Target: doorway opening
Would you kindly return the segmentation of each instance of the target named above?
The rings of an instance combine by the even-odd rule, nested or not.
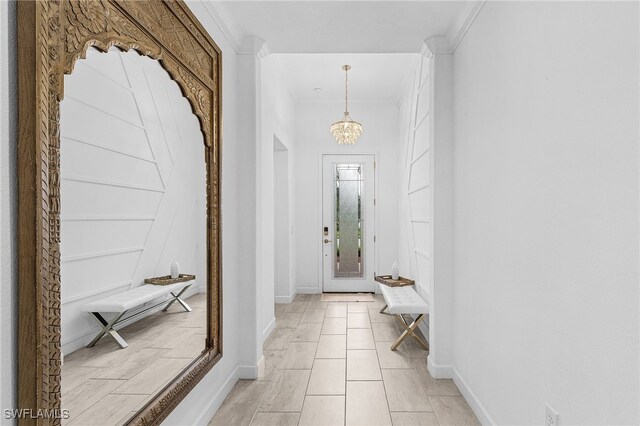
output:
[[[290,251],[290,238],[289,238],[291,226],[290,222],[289,177],[289,152],[286,146],[274,135],[273,147],[274,151],[274,264],[274,281],[275,303],[290,303],[292,298],[292,289]]]

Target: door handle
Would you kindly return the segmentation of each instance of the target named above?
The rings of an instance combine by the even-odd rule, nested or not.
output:
[[[324,239],[324,243],[328,243],[333,241],[332,240]]]

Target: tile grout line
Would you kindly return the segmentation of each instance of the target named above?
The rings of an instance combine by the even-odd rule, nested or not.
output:
[[[313,368],[315,365],[316,357],[318,349],[320,336],[318,338],[318,343],[316,344],[316,348],[312,362],[311,368],[309,376],[305,390],[305,394],[302,402],[302,406],[300,410],[300,413],[297,424],[299,425],[302,419],[302,415],[308,395],[308,391],[312,374],[313,374]],[[326,309],[325,314],[322,321],[321,326],[321,333],[322,329],[326,315]],[[305,311],[308,309],[308,303]]]
[[[258,412],[263,400],[266,395],[267,392],[271,386],[273,382],[269,380],[268,382],[269,384],[265,390],[262,394],[254,412],[249,423],[250,426],[253,422]]]
[[[374,339],[374,344],[376,356],[376,358],[378,362],[378,366],[380,370],[381,381],[385,395],[385,399],[387,403],[387,408],[389,416],[389,420],[391,424],[393,424],[393,420],[391,414],[390,406],[389,404],[387,391],[384,379],[383,370],[380,364],[378,352],[378,347],[376,344],[375,337]]]
[[[255,418],[259,412],[261,404],[270,388],[274,382],[271,380],[265,380],[265,382],[269,383],[269,384],[263,393],[258,403],[250,421],[249,424],[250,425],[252,424]],[[284,358],[284,356],[274,368],[274,373],[278,371],[281,364]],[[285,351],[287,350],[290,342],[290,340],[288,340],[286,346]],[[276,320],[276,326],[277,324],[277,318]]]
[[[431,411],[414,411],[401,409],[398,411],[392,411],[390,406],[389,393],[392,389],[387,389],[387,384],[383,374],[384,370],[412,372],[416,375],[422,377],[417,367],[418,363],[424,361],[422,356],[414,358],[412,355],[417,355],[414,350],[416,348],[409,348],[405,342],[402,346],[403,350],[401,355],[405,355],[410,362],[410,366],[403,366],[399,368],[381,368],[380,357],[381,351],[387,351],[387,341],[378,341],[373,334],[373,326],[372,317],[375,313],[371,310],[368,310],[367,318],[370,331],[374,342],[375,357],[380,374],[380,379],[374,380],[348,380],[348,330],[348,305],[345,320],[345,335],[334,335],[344,337],[344,358],[318,358],[320,341],[323,335],[322,330],[328,318],[334,318],[328,316],[329,309],[334,303],[329,302],[326,306],[322,321],[318,323],[320,328],[320,334],[316,341],[308,340],[304,336],[302,342],[316,342],[316,347],[313,356],[308,380],[306,384],[302,405],[299,411],[284,411],[280,410],[263,412],[260,407],[270,388],[274,382],[268,379],[269,384],[264,393],[261,394],[259,403],[251,418],[251,422],[255,422],[258,414],[261,413],[298,414],[297,422],[298,426],[302,424],[302,413],[307,405],[310,401],[309,396],[321,398],[334,397],[343,397],[343,409],[344,411],[342,423],[346,425],[348,402],[348,386],[349,382],[372,382],[381,381],[386,399],[388,418],[392,426],[394,421],[392,413],[400,413],[418,415],[432,415],[432,417],[439,425],[441,421],[433,407],[432,400],[437,399],[439,395],[427,395],[427,389],[432,389],[426,387],[429,382],[425,382],[421,379],[419,380],[420,386],[424,393],[426,399],[432,407]],[[343,381],[344,389],[344,394],[340,395],[333,393],[320,393],[316,395],[309,395],[310,381],[314,369],[318,367],[317,360],[336,360],[344,359],[343,371],[344,377]],[[310,306],[311,302],[307,302],[302,313],[303,316],[308,309],[323,309],[316,306]],[[277,371],[283,372],[282,368],[283,357],[273,368]],[[300,327],[304,324],[313,324],[299,321],[296,327],[291,329],[293,332],[300,331]],[[393,326],[392,329],[398,333],[400,326],[399,322],[392,321]],[[292,341],[285,339],[285,348],[280,351],[286,351]],[[354,412],[354,418],[356,418],[362,413]],[[299,368],[294,370],[306,370],[309,368]],[[314,401],[314,408],[320,401]],[[340,424],[337,420],[335,424]],[[392,324],[388,322],[384,324]],[[383,340],[385,336],[382,335]]]

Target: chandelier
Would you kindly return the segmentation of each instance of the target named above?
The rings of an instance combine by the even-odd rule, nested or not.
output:
[[[347,75],[352,66],[343,64],[342,68],[345,72],[345,110],[343,119],[332,124],[331,128],[331,132],[333,136],[339,144],[355,144],[362,133],[363,129],[361,124],[352,120],[348,111],[348,79]]]

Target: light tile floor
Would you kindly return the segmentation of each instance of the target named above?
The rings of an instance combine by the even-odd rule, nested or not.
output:
[[[176,303],[166,312],[154,313],[119,330],[129,346],[122,350],[110,336],[103,337],[93,348],[82,348],[66,356],[62,371],[62,408],[69,410],[70,418],[63,420],[63,424],[73,426],[99,425],[104,426],[123,424],[149,401],[163,387],[191,362],[204,349],[206,326],[206,295],[201,293],[188,297],[187,302],[192,308],[193,312],[186,312]]]
[[[369,425],[479,425],[477,419],[452,381],[433,379],[427,371],[426,360],[428,354],[409,338],[393,353],[389,346],[401,333],[394,317],[377,313],[384,304],[381,296],[376,296],[374,302],[322,302],[319,295],[298,295],[292,304],[276,306],[276,328],[264,344],[266,365],[264,377],[254,381],[242,380],[237,383],[209,425]]]

